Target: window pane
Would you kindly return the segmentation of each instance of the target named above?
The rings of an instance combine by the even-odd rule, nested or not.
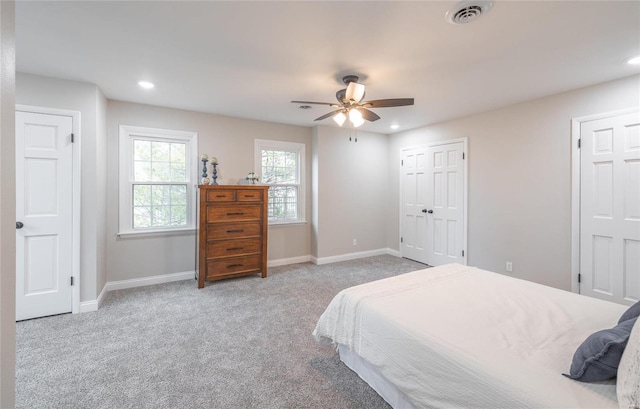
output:
[[[179,227],[187,225],[187,185],[138,185],[133,185],[133,199],[134,203],[133,216],[133,229],[142,229],[166,227]]]
[[[182,226],[186,225],[186,206],[182,205],[183,206],[171,206],[171,225],[174,226]]]
[[[152,227],[164,227],[170,225],[170,206],[154,206],[152,209]]]
[[[151,162],[136,161],[134,164],[134,181],[140,181],[145,182],[151,180]]]
[[[180,163],[174,163],[176,162],[172,163],[171,164],[171,171],[170,180],[174,182],[181,181],[186,181],[186,165],[184,162]]]
[[[298,160],[297,153],[286,151],[264,150],[262,152],[262,179],[264,183],[271,184],[291,184],[298,183],[297,176],[298,175],[297,168],[298,167],[297,162]]]
[[[152,142],[152,160],[155,162],[170,162],[171,160],[170,149],[171,151],[171,143],[165,142]]]
[[[133,206],[147,206],[151,205],[151,185],[133,185]]]
[[[171,171],[170,162],[153,162],[152,167],[152,181],[157,182],[171,182]]]
[[[269,209],[269,220],[276,221],[297,220],[297,202],[298,190],[297,186],[272,186],[269,190],[269,201],[268,205]]]
[[[174,205],[185,205],[186,203],[186,195],[187,187],[184,185],[172,185],[171,188],[171,204]]]
[[[139,161],[151,161],[151,142],[142,140],[134,140],[134,160]]]
[[[153,206],[166,205],[171,205],[171,197],[170,193],[171,189],[171,186],[165,185],[153,185],[152,188],[152,202]]]
[[[170,161],[174,163],[184,163],[186,160],[186,153],[185,155],[186,148],[186,144],[176,143],[172,143],[171,146]]]
[[[151,227],[151,207],[133,207],[133,229],[147,228]]]

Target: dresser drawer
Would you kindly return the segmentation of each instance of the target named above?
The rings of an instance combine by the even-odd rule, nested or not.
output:
[[[231,190],[208,190],[206,193],[206,202],[230,202],[235,201],[235,191]]]
[[[259,272],[261,265],[261,255],[251,255],[253,256],[238,257],[213,260],[207,260],[207,271],[206,278],[209,279],[227,275],[253,271]]]
[[[261,238],[254,238],[252,239],[226,240],[212,241],[207,243],[207,258],[217,258],[242,255],[260,253],[261,249]]]
[[[240,221],[259,220],[261,219],[262,207],[261,205],[248,205],[244,206],[230,205],[211,205],[207,207],[207,223],[217,222]]]
[[[237,191],[237,201],[242,202],[262,202],[263,200],[263,191],[248,191],[241,190]]]
[[[208,239],[221,240],[239,238],[261,236],[261,222],[250,222],[248,223],[216,223],[207,225],[207,235]]]

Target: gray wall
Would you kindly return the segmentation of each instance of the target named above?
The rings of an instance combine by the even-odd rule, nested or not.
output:
[[[513,276],[567,290],[571,289],[571,131],[570,122],[572,118],[621,109],[640,105],[640,76],[635,76],[514,105],[488,112],[396,134],[390,138],[389,163],[397,163],[402,148],[427,142],[467,137],[469,142],[468,217],[468,264],[496,272],[504,272],[506,260],[513,262]],[[389,210],[387,243],[390,248],[399,249],[399,166],[391,166],[389,174]]]
[[[15,394],[15,282],[16,273],[15,264],[16,259],[15,252],[15,124],[14,102],[15,94],[15,50],[14,1],[0,1],[0,164],[0,320],[0,408],[14,408]]]
[[[351,129],[323,126],[319,126],[314,130],[312,143],[313,147],[312,166],[314,173],[312,187],[314,202],[313,223],[314,227],[312,256],[319,259],[358,252],[387,249],[386,226],[388,200],[387,194],[388,178],[388,136],[374,133],[359,131],[355,134]],[[358,142],[349,141],[349,136],[357,136]],[[357,246],[352,245],[353,239],[357,239]]]
[[[104,252],[105,248],[101,242],[101,232],[106,222],[106,209],[100,200],[104,200],[106,189],[105,172],[98,169],[104,168],[104,149],[105,142],[104,121],[104,97],[98,87],[92,84],[58,79],[21,73],[17,73],[16,82],[16,104],[80,111],[81,133],[80,137],[81,149],[81,216],[80,301],[94,301],[104,286],[98,283],[99,275],[103,280],[105,275],[104,260],[106,256]]]
[[[312,256],[320,260],[354,253],[389,248],[398,251],[399,227],[399,157],[401,148],[426,142],[469,137],[469,243],[467,249],[469,264],[502,273],[506,260],[514,262],[514,276],[570,290],[570,118],[638,105],[638,76],[589,87],[390,136],[358,131],[358,142],[349,142],[348,137],[357,135],[348,129],[325,126],[308,128],[108,100],[95,85],[18,73],[16,101],[20,104],[43,106],[81,111],[82,128],[82,283],[81,300],[95,300],[106,282],[141,278],[195,270],[195,233],[171,235],[118,238],[118,128],[120,124],[199,132],[199,152],[219,157],[219,183],[234,184],[254,168],[253,145],[256,138],[306,143],[307,158],[306,224],[270,227],[269,259],[273,261]]]
[[[107,118],[108,147],[107,151],[108,179],[107,202],[108,212],[107,235],[107,258],[108,282],[195,270],[195,252],[196,240],[195,233],[146,237],[118,237],[118,134],[120,125],[127,125],[176,130],[198,132],[199,155],[203,153],[217,157],[220,164],[218,171],[218,183],[223,184],[235,184],[249,172],[254,170],[254,139],[265,139],[306,143],[306,171],[307,185],[310,184],[311,128],[258,121],[109,100]],[[268,256],[270,261],[310,255],[310,224],[302,224],[270,227]],[[311,202],[310,189],[307,189],[306,208],[307,221],[311,216]]]

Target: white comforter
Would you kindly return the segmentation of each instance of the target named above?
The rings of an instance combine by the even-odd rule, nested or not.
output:
[[[583,384],[561,376],[568,371],[574,351],[588,335],[598,330],[614,326],[627,307],[474,268],[453,264],[418,271],[346,289],[337,294],[319,320],[313,334],[316,339],[346,346],[373,365],[380,373],[400,389],[416,407],[459,408],[571,408],[575,407],[612,408],[617,407],[614,382]]]

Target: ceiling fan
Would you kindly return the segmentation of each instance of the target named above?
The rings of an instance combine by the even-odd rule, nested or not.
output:
[[[404,98],[386,99],[363,101],[365,93],[365,85],[357,82],[359,78],[355,75],[345,75],[342,80],[347,87],[336,92],[336,97],[339,103],[314,102],[310,101],[291,101],[292,103],[305,104],[312,104],[327,105],[338,109],[315,119],[315,121],[320,121],[332,117],[340,127],[348,117],[354,127],[358,127],[362,125],[365,120],[372,122],[381,118],[368,108],[378,108],[408,106],[414,104],[414,98]]]

